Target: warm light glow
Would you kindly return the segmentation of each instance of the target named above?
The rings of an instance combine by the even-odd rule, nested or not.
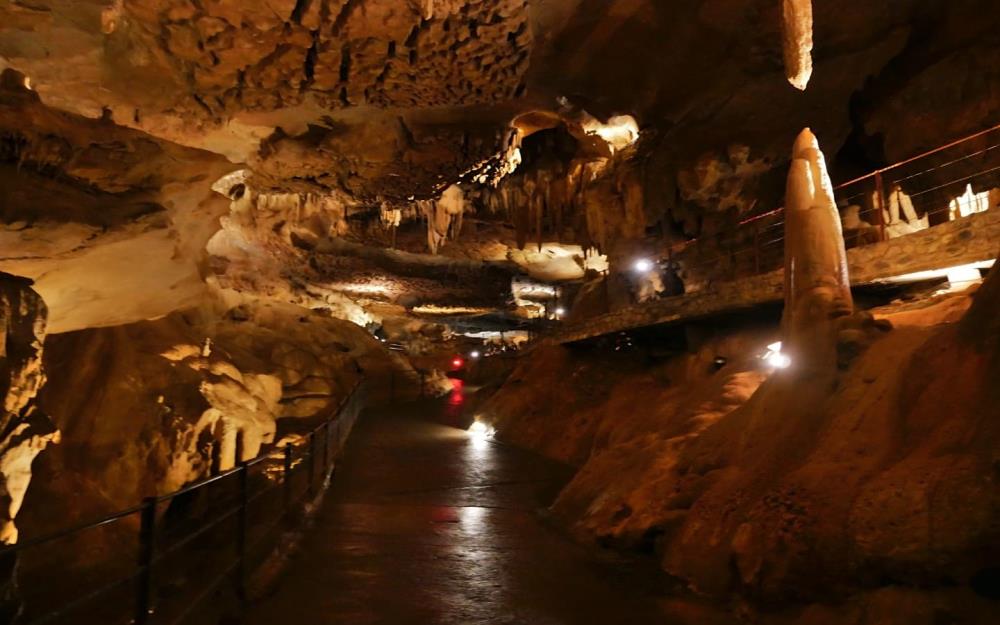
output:
[[[515,278],[511,283],[512,292],[516,298],[525,299],[550,299],[556,296],[557,292],[555,287],[551,285],[528,281],[527,280]]]
[[[631,115],[619,115],[609,118],[607,123],[602,123],[598,120],[588,115],[582,126],[587,134],[598,136],[607,143],[613,152],[623,149],[635,143],[639,137],[639,129],[636,121]]]
[[[565,310],[565,309],[561,307],[557,307],[555,310],[555,314],[558,318],[564,315],[566,311]]]
[[[634,269],[638,272],[644,273],[648,272],[653,268],[653,264],[650,260],[646,259],[640,259],[634,262]]]
[[[473,350],[475,351],[470,352],[469,357],[473,359],[477,359],[480,358],[480,354],[481,355],[479,351]]]
[[[425,304],[425,305],[416,306],[412,308],[412,312],[419,315],[438,316],[451,316],[484,314],[493,312],[493,309],[487,308],[452,306],[442,306]]]
[[[448,398],[448,406],[457,410],[464,404],[465,395],[464,394],[464,381],[460,379],[450,379],[453,388]]]
[[[790,358],[786,355],[779,353],[772,353],[767,359],[768,364],[776,368],[787,368],[791,363]]]
[[[981,280],[981,275],[979,269],[974,266],[970,266],[966,265],[953,268],[948,270],[946,275],[951,288],[968,286]]]
[[[587,270],[602,272],[608,269],[607,257],[592,248],[585,249],[581,246],[551,242],[545,242],[540,248],[534,245],[527,246],[523,249],[515,249],[507,251],[507,259],[517,264],[526,271],[532,279],[548,282],[583,279]]]
[[[488,425],[477,419],[468,429],[468,432],[471,438],[475,441],[485,442],[493,438],[495,434],[495,429]]]
[[[462,367],[464,363],[463,359],[459,357],[455,357],[452,361],[452,363],[453,367],[458,368]]]
[[[977,272],[981,269],[988,269],[994,265],[995,260],[986,260],[978,262],[965,264],[946,268],[903,274],[880,280],[878,282],[897,283],[904,283],[913,282],[943,278],[949,278],[953,275],[957,277],[962,276],[971,276],[973,271]],[[976,280],[981,279],[977,276]]]
[[[782,342],[775,342],[767,346],[767,350],[761,358],[770,366],[777,369],[783,369],[789,367],[791,363],[790,358],[781,352]]]
[[[356,295],[375,295],[388,296],[392,295],[395,291],[387,282],[373,281],[369,282],[359,282],[355,283],[343,282],[332,283],[328,286],[331,290],[340,291]]]
[[[965,193],[961,196],[957,197],[950,202],[950,219],[952,220],[970,215],[976,213],[984,212],[989,209],[989,192],[974,193],[971,184],[968,184]]]

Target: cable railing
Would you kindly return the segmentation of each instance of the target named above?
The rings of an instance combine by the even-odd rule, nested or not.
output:
[[[1000,124],[835,186],[834,191],[840,212],[846,248],[860,247],[904,236],[1000,206]],[[690,271],[694,270],[726,279],[756,275],[776,270],[783,265],[784,247],[784,208],[774,210],[743,219],[728,229],[670,247],[663,256]]]
[[[179,625],[189,622],[214,597],[213,609],[240,611],[249,599],[253,576],[280,544],[284,529],[292,529],[306,502],[314,500],[333,472],[335,461],[364,401],[361,382],[346,395],[328,419],[293,442],[213,476],[164,495],[146,497],[141,504],[0,549],[0,562],[11,563],[16,558],[21,569],[18,579],[25,610],[15,622],[24,625],[100,623],[104,625]],[[66,566],[93,557],[99,558],[101,563],[82,568],[78,575]]]

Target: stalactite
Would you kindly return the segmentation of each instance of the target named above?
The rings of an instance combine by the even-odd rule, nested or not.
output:
[[[463,215],[465,208],[465,201],[463,191],[456,185],[452,185],[444,191],[439,199],[418,201],[417,206],[427,221],[427,237],[428,249],[432,254],[436,254],[440,247],[448,239],[449,235],[453,237],[457,236],[461,229]]]
[[[786,77],[791,84],[798,89],[805,90],[812,74],[813,20],[811,0],[783,0],[783,48]]]

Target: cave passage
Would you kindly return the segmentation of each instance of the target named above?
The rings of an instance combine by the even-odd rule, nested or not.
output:
[[[572,473],[570,468],[532,453],[493,442],[472,440],[464,430],[450,426],[448,399],[370,411],[359,419],[314,526],[280,580],[277,592],[249,610],[252,625],[278,623],[505,623],[665,623],[657,601],[672,584],[650,561],[629,562],[609,552],[595,553],[575,543],[545,522],[538,509],[547,506]],[[667,622],[689,622],[681,618]]]

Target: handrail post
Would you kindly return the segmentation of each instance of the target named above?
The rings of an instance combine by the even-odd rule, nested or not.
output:
[[[315,444],[315,431],[310,431],[308,439],[308,493],[309,497],[313,496],[315,492],[315,459],[316,455]]]
[[[885,207],[883,181],[880,169],[875,175],[877,207],[876,208],[878,216],[879,234],[880,241],[887,241],[886,230],[886,226]]]
[[[338,457],[340,452],[341,436],[341,421],[339,417],[335,424],[336,426],[336,432],[334,438],[334,448],[333,453],[334,459]]]
[[[145,497],[143,501],[140,517],[138,567],[138,581],[136,590],[135,613],[134,624],[139,625],[147,624],[152,609],[153,563],[155,552],[155,534],[157,497]]]
[[[753,243],[754,253],[755,271],[755,275],[760,274],[761,270],[760,263],[759,225],[757,221],[753,221]]]
[[[291,509],[292,497],[292,486],[291,482],[292,460],[292,455],[293,449],[291,443],[286,443],[284,457],[284,505],[286,512]]]
[[[323,444],[323,471],[324,477],[329,470],[330,465],[329,461],[330,449],[330,442],[331,420],[327,420],[324,425]]]
[[[241,462],[239,473],[239,493],[240,503],[237,536],[238,563],[236,571],[236,583],[238,600],[243,604],[247,601],[246,580],[247,567],[246,562],[246,554],[248,523],[249,485],[249,469],[246,462]]]

